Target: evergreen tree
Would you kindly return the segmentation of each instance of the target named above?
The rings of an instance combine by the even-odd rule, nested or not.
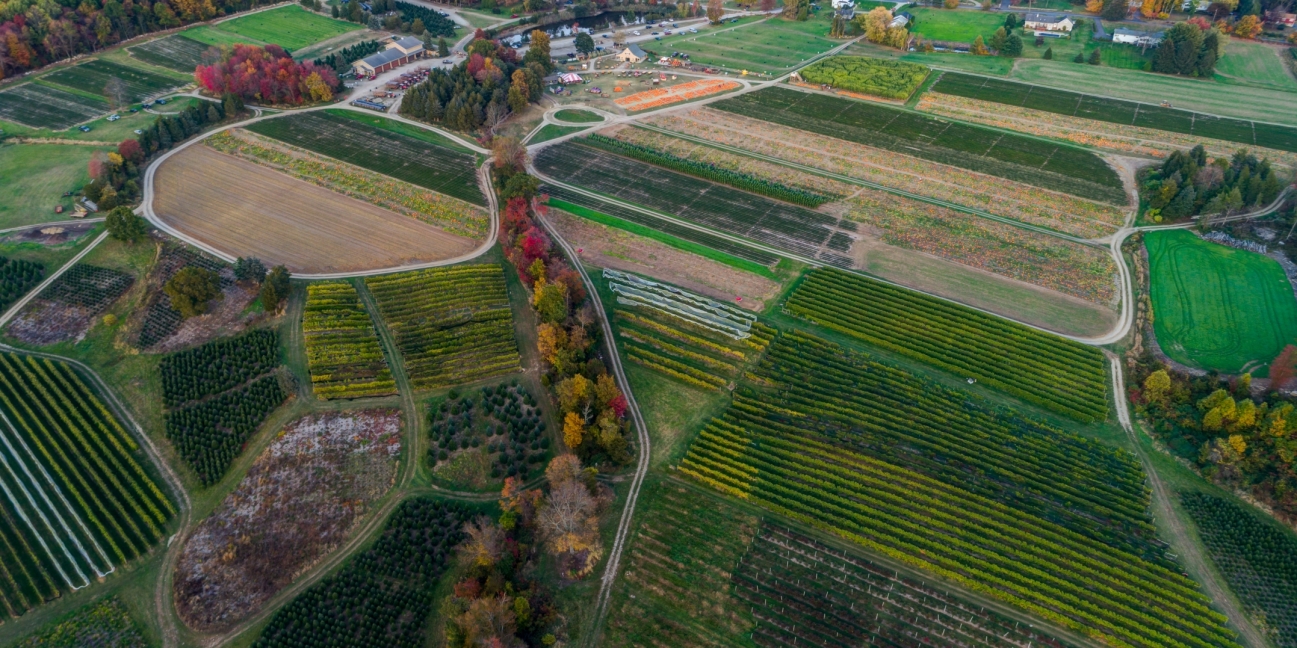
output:
[[[1052,46],[1047,48],[1042,57],[1045,60],[1053,60],[1053,55]]]
[[[1001,56],[1010,57],[1017,57],[1021,56],[1024,46],[1021,37],[1017,34],[1010,34],[1006,39],[1004,44],[1000,51]]]
[[[1088,64],[1097,66],[1101,64],[1101,53],[1099,48],[1095,48],[1091,53],[1088,59]]]
[[[1085,58],[1083,54],[1079,51],[1073,59],[1073,63],[1085,63]]]

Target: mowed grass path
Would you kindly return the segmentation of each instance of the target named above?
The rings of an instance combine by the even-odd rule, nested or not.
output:
[[[669,55],[673,52],[687,53],[694,63],[752,72],[783,72],[793,69],[805,61],[842,43],[827,37],[830,26],[826,11],[822,16],[815,16],[804,22],[791,21],[778,17],[763,20],[750,19],[737,25],[730,23],[714,28],[707,28],[696,34],[687,33],[641,44],[646,49],[662,55]]]
[[[1163,350],[1172,359],[1190,366],[1237,374],[1248,369],[1263,376],[1269,362],[1288,344],[1297,343],[1297,305],[1292,286],[1277,262],[1262,255],[1205,241],[1185,230],[1148,232],[1145,241],[1150,261],[1151,291],[1156,336]]]
[[[218,24],[212,29],[261,42],[278,44],[291,52],[354,30],[363,29],[361,25],[337,20],[307,11],[298,5],[290,5],[282,8],[248,15]],[[192,30],[183,35],[211,44],[223,44],[215,41],[220,38],[206,31]],[[250,42],[235,38],[233,42]]]

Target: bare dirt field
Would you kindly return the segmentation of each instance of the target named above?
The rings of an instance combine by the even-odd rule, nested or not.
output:
[[[400,450],[400,413],[395,410],[362,410],[309,415],[288,424],[258,458],[240,484],[190,536],[177,563],[174,582],[176,606],[181,618],[193,629],[206,632],[225,630],[257,611],[263,603],[345,541],[372,503],[391,488],[396,474],[396,460]]]
[[[637,235],[588,221],[551,207],[548,217],[566,240],[578,249],[582,262],[601,267],[641,274],[754,310],[762,309],[766,301],[776,296],[780,289],[780,284],[769,279],[736,269]]]
[[[270,265],[282,264],[295,274],[360,271],[452,258],[470,252],[477,243],[411,218],[328,190],[198,144],[175,155],[157,170],[154,210],[164,222],[233,256],[255,256]]]

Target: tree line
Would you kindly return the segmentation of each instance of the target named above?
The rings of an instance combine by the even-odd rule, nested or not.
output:
[[[1246,150],[1239,150],[1232,157],[1209,160],[1203,146],[1199,145],[1188,151],[1175,151],[1155,170],[1146,174],[1139,188],[1148,205],[1146,217],[1153,222],[1202,215],[1204,227],[1214,218],[1227,216],[1248,208],[1268,204],[1277,198],[1285,183],[1267,159],[1260,159]]]

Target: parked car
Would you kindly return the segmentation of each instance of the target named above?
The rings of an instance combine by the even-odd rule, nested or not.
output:
[[[137,135],[141,135],[143,134],[143,130],[141,129],[136,129],[132,132]]]
[[[449,59],[446,59],[442,61],[442,64],[446,65],[450,65],[454,63]]]
[[[634,31],[631,33],[635,36],[640,36],[642,32],[638,31]]]
[[[155,103],[161,105],[165,105],[168,101],[168,100],[164,98],[159,98],[161,99],[157,99]]]
[[[88,126],[83,125],[78,127],[78,129],[82,132],[90,132],[92,129]]]
[[[121,116],[118,114],[113,114],[109,116],[108,115],[107,121],[112,122],[114,122],[121,119]]]

